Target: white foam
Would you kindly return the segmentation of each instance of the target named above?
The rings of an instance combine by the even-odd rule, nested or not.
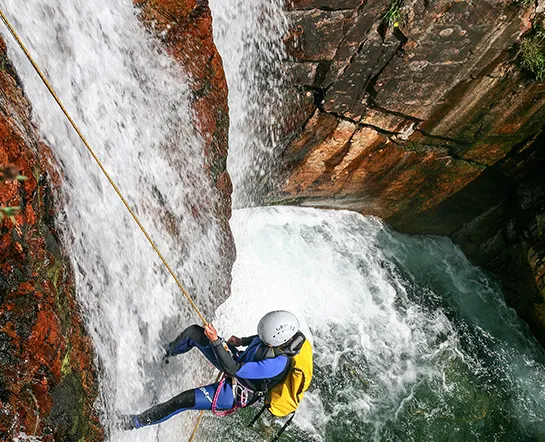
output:
[[[218,199],[204,171],[203,143],[194,129],[187,80],[181,70],[155,43],[139,21],[132,0],[63,1],[59,0],[5,0],[2,7],[88,140],[179,276],[207,314],[225,293],[226,283],[216,271],[221,261],[220,247],[222,233],[213,213]],[[40,133],[52,149],[64,179],[62,197],[64,208],[58,219],[75,273],[78,298],[100,362],[103,423],[109,427],[114,413],[140,411],[191,384],[198,373],[182,372],[176,362],[168,371],[160,371],[157,359],[166,340],[171,339],[184,327],[198,320],[131,219],[27,61],[2,26],[9,50],[31,102]],[[158,432],[156,428],[123,437],[127,440],[147,440]],[[122,437],[114,432],[112,439]],[[177,419],[179,429],[183,419]]]
[[[291,310],[301,318],[305,332],[314,339],[316,379],[296,418],[297,427],[307,431],[302,440],[329,440],[332,426],[377,440],[384,440],[409,417],[424,415],[433,423],[435,414],[451,412],[445,403],[485,392],[514,418],[530,434],[539,434],[545,414],[542,397],[534,394],[545,387],[541,354],[511,310],[504,307],[498,287],[466,260],[448,240],[407,238],[388,231],[379,220],[352,213],[289,208],[264,208],[235,211],[231,224],[238,247],[231,298],[217,310],[217,326],[223,334],[252,335],[259,318],[268,311],[281,308]],[[158,50],[137,20],[130,0],[83,2],[5,0],[4,7],[84,131],[179,274],[199,295],[197,302],[209,312],[215,308],[219,234],[208,208],[216,201],[202,170],[202,142],[192,129],[186,85],[178,67]],[[28,65],[8,37],[10,51],[33,104],[40,131],[52,147],[65,175],[63,233],[76,271],[77,291],[101,364],[104,424],[111,424],[111,411],[136,412],[188,388],[208,382],[214,375],[198,354],[185,355],[160,368],[160,345],[196,320],[149,248],[68,127]],[[249,171],[255,177],[271,166],[269,154],[256,158],[250,154],[262,83],[254,67],[266,68],[260,58],[243,60],[257,51],[244,49],[259,36],[272,50],[264,61],[277,59],[284,20],[279,12],[280,2],[211,2],[219,29],[215,30],[234,94],[229,95],[232,114],[231,149],[242,148],[230,161],[235,182],[242,182]],[[194,413],[185,413],[159,426],[123,434],[113,431],[111,441],[178,441],[192,430]],[[414,409],[422,388],[429,388],[435,401]],[[274,136],[258,137],[259,152],[274,151]],[[256,440],[259,436],[241,427],[236,440]],[[206,419],[198,440],[205,440],[216,419]],[[259,33],[259,11],[270,11],[263,29],[273,29]],[[252,199],[241,186],[237,186],[239,206]],[[166,223],[165,206],[173,212],[172,224]],[[208,440],[226,440],[222,429]],[[248,17],[244,25],[232,26],[237,17]],[[200,220],[193,220],[193,206],[201,212]],[[470,384],[486,375],[488,384]],[[236,80],[242,68],[251,70]],[[269,97],[278,93],[272,83]],[[508,391],[505,399],[497,391]],[[476,349],[484,349],[485,359]]]
[[[233,197],[233,207],[238,208],[255,205],[264,189],[269,185],[278,165],[277,154],[282,146],[278,143],[284,117],[282,107],[284,101],[283,92],[285,77],[280,61],[286,59],[286,54],[283,39],[287,32],[287,21],[283,12],[284,0],[210,0],[210,6],[213,16],[214,41],[222,57],[229,91],[230,125],[229,135],[230,143],[227,165],[234,186]]]
[[[468,394],[467,383],[476,384],[468,388],[473,399],[485,387],[501,409],[509,410],[509,419],[534,433],[543,419],[537,410],[545,410],[545,401],[530,393],[530,385],[536,392],[545,385],[544,355],[511,310],[506,307],[497,286],[478,269],[472,266],[449,240],[438,238],[411,238],[391,232],[379,220],[344,211],[327,211],[286,207],[235,210],[231,223],[237,247],[237,260],[234,266],[232,296],[217,309],[217,325],[226,335],[248,336],[256,333],[256,324],[264,313],[276,309],[287,309],[297,314],[304,324],[304,332],[313,332],[317,377],[294,421],[307,434],[295,440],[331,440],[331,426],[374,429],[367,436],[379,441],[402,425],[417,403],[428,400],[439,414],[446,413]],[[242,431],[241,440],[255,440],[255,433]],[[504,318],[487,331],[488,318]],[[505,388],[511,389],[511,397],[502,397]],[[431,399],[425,399],[426,389],[432,389]],[[497,373],[498,363],[506,372]]]

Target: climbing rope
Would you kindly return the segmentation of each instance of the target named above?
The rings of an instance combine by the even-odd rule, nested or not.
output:
[[[189,442],[193,442],[194,439],[197,433],[197,431],[199,427],[203,416],[205,412],[205,410],[201,410],[198,415],[195,426],[191,435],[188,441]]]
[[[193,442],[194,439],[196,435],[202,419],[204,414],[206,410],[201,410],[198,415],[196,421],[193,431],[188,440],[188,442]],[[218,382],[223,375],[223,373],[219,372],[214,382],[214,383]],[[219,387],[218,390],[219,392]]]
[[[0,10],[0,17],[20,47],[48,90],[59,106],[68,120],[99,167],[140,229],[171,275],[191,306],[205,325],[208,323],[189,294],[180,281],[142,224],[137,216],[131,208],[119,189],[101,162],[60,100],[47,79],[36,63],[1,9]],[[205,410],[201,410],[199,414],[194,428],[188,442],[192,442],[196,435],[202,419]],[[216,378],[216,382],[221,378],[222,374],[221,371]]]
[[[208,323],[189,294],[184,287],[142,224],[137,216],[131,208],[117,186],[104,167],[99,159],[64,106],[48,81],[28,51],[2,10],[0,8],[0,17],[24,53],[47,88],[82,141],[85,146],[100,168],[132,217],[150,244],[161,260],[192,307],[205,325]]]

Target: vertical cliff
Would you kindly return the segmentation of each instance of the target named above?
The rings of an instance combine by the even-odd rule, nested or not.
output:
[[[97,370],[92,343],[86,332],[75,297],[74,273],[54,225],[63,206],[56,196],[62,194],[63,177],[57,174],[58,168],[49,147],[42,142],[32,121],[32,106],[25,95],[23,86],[7,56],[5,44],[0,39],[0,166],[11,165],[27,177],[26,181],[0,182],[0,207],[21,206],[21,212],[13,220],[5,216],[0,227],[0,441],[34,436],[44,441],[99,441],[105,437],[93,405],[97,397]],[[139,1],[135,10],[155,38],[161,39],[170,55],[176,59],[189,78],[192,91],[193,119],[204,142],[207,174],[216,189],[219,202],[212,213],[221,223],[223,230],[218,246],[224,255],[214,270],[218,273],[217,292],[228,296],[230,271],[234,260],[234,245],[229,227],[231,183],[226,168],[228,123],[227,92],[220,58],[213,44],[210,11],[204,3],[189,0],[184,2]],[[187,213],[199,222],[204,218],[204,210],[196,205]],[[161,219],[171,220],[168,207],[164,207]],[[174,232],[179,226],[169,225]]]
[[[232,184],[227,169],[228,137],[229,127],[228,91],[221,58],[213,41],[211,12],[206,1],[196,0],[133,0],[139,11],[140,19],[155,37],[160,39],[169,55],[175,59],[188,76],[192,93],[192,103],[195,124],[204,141],[204,149],[207,162],[205,166],[209,176],[218,192],[220,203],[216,217],[221,221],[223,232],[223,243],[219,246],[224,256],[220,272],[230,282],[231,268],[235,259],[235,248],[228,221],[231,215],[231,202]],[[230,289],[228,285],[219,290],[227,294]],[[199,217],[199,207],[194,207],[194,216]]]
[[[24,95],[21,84],[8,58],[4,41],[0,39],[0,82],[2,93],[0,100],[0,166],[13,165],[29,180],[22,182],[0,182],[0,206],[21,206],[21,213],[12,219],[4,217],[0,229],[0,440],[14,440],[19,435],[38,436],[44,441],[62,440],[67,441],[102,439],[102,431],[92,406],[97,394],[97,381],[91,342],[86,334],[75,299],[75,288],[70,266],[62,251],[55,227],[54,216],[59,209],[55,202],[55,190],[60,183],[52,168],[53,160],[48,147],[41,142],[31,121],[31,106]]]
[[[227,102],[227,86],[220,56],[214,44],[212,36],[212,19],[210,10],[206,2],[194,0],[177,1],[173,0],[135,0],[135,4],[140,10],[140,18],[150,31],[162,41],[166,50],[181,66],[189,76],[190,86],[193,92],[193,107],[195,114],[195,122],[205,142],[205,153],[208,160],[207,167],[211,177],[222,194],[224,209],[228,218],[230,214],[230,204],[231,184],[226,169],[229,121],[229,112]]]
[[[360,1],[296,0],[289,2],[287,13],[292,27],[287,43],[292,59],[289,64],[299,102],[304,103],[295,113],[301,122],[297,130],[286,134],[288,141],[282,160],[287,172],[272,200],[321,207],[349,209],[382,217],[401,232],[449,235],[474,262],[494,271],[503,281],[508,301],[530,325],[536,335],[545,343],[545,293],[543,289],[543,218],[544,214],[543,177],[545,106],[545,84],[521,65],[520,43],[541,28],[540,2],[498,0],[468,1],[436,0],[392,0]]]

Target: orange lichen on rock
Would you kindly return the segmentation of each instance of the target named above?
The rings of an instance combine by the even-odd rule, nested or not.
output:
[[[168,53],[178,62],[189,77],[189,82],[193,95],[192,105],[195,112],[195,123],[204,141],[204,149],[207,160],[206,166],[212,179],[223,196],[223,209],[230,217],[230,186],[225,186],[226,175],[221,178],[223,184],[218,187],[218,181],[226,168],[228,140],[229,114],[227,100],[227,86],[221,58],[214,44],[212,33],[212,17],[207,2],[192,0],[134,0],[135,5],[140,9],[140,18],[163,42]]]
[[[18,84],[16,74],[7,57],[5,44],[0,37],[0,85],[4,97],[0,106],[0,166],[14,165],[21,174],[27,177],[26,181],[0,182],[0,206],[21,206],[21,212],[13,220],[6,216],[0,226],[0,371],[0,440],[14,440],[21,434],[38,437],[41,441],[68,440],[101,440],[103,436],[93,405],[96,394],[96,375],[92,360],[93,351],[82,324],[74,298],[70,267],[60,254],[55,229],[51,223],[53,207],[48,180],[50,175],[50,154],[46,145],[38,141],[36,131],[30,120],[31,107]],[[68,381],[77,393],[72,398],[63,398],[70,404],[71,412],[60,411],[59,392]],[[70,361],[63,371],[63,360]],[[72,379],[85,379],[77,383]]]

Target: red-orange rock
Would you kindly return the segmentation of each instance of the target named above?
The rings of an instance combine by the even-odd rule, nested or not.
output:
[[[192,0],[134,0],[135,5],[140,8],[140,19],[162,40],[168,53],[179,62],[190,80],[190,86],[193,92],[193,107],[196,112],[195,123],[198,127],[205,141],[205,153],[208,159],[209,172],[214,182],[225,169],[225,159],[227,155],[229,118],[227,99],[227,86],[220,56],[214,44],[212,36],[212,19],[210,9],[205,3]],[[230,194],[225,194],[226,206],[230,206]]]
[[[97,395],[95,370],[92,363],[92,348],[85,335],[73,296],[73,284],[69,277],[71,269],[59,254],[54,227],[46,221],[54,208],[45,204],[53,199],[50,188],[38,183],[36,177],[44,184],[50,175],[49,166],[51,157],[46,145],[38,141],[36,132],[30,120],[30,106],[16,80],[16,74],[7,58],[5,44],[0,37],[0,86],[4,97],[0,105],[0,166],[12,164],[29,180],[22,182],[0,182],[0,206],[21,206],[21,213],[13,220],[5,218],[0,228],[0,325],[0,395],[2,406],[0,417],[0,440],[13,440],[20,434],[34,435],[43,441],[68,440],[68,435],[79,440],[100,440],[104,437],[92,404]],[[69,382],[77,390],[72,413],[64,413],[64,421],[52,418],[58,407],[52,392]],[[67,372],[63,373],[61,368],[63,359],[68,360]],[[85,384],[76,380],[86,378]],[[49,240],[43,239],[47,231]],[[70,350],[65,344],[70,341]]]
[[[218,283],[223,285],[216,291],[227,297],[230,290],[230,276],[235,257],[235,247],[228,221],[231,216],[231,198],[232,188],[230,177],[226,170],[228,145],[229,115],[227,96],[227,85],[221,59],[213,41],[211,12],[206,1],[186,0],[134,0],[134,4],[140,9],[140,19],[163,43],[167,52],[179,63],[185,74],[189,76],[190,86],[192,93],[192,105],[195,116],[195,124],[204,140],[205,166],[212,183],[218,191],[219,205],[215,214],[222,226],[222,243],[219,247],[223,258],[221,264],[221,275],[227,275],[226,279],[218,278]],[[172,224],[167,228],[176,229]]]
[[[383,19],[391,1],[358,2],[327,0],[293,0],[287,3],[292,29],[287,41],[295,60],[290,60],[289,67],[302,97],[312,92],[315,98],[313,114],[293,138],[293,127],[285,128],[287,144],[279,170],[284,170],[278,191],[271,193],[270,200],[311,206],[348,209],[383,217],[396,228],[404,232],[448,235],[459,244],[473,261],[495,272],[502,280],[508,301],[529,324],[540,341],[545,344],[545,296],[541,257],[545,255],[542,222],[545,204],[543,173],[545,166],[545,83],[532,80],[517,67],[513,59],[519,40],[530,28],[535,5],[515,3],[509,0],[470,2],[443,0],[405,4],[402,9],[403,19],[396,28]]]
[[[52,243],[56,241],[55,227],[47,223],[55,209],[51,204],[53,197],[44,182],[53,187],[60,185],[60,177],[46,166],[53,160],[47,145],[38,140],[30,119],[31,108],[16,82],[16,74],[7,58],[5,43],[0,38],[0,86],[5,97],[0,106],[7,106],[0,115],[0,165],[13,164],[30,179],[22,183],[1,183],[0,205],[21,205],[21,213],[15,217],[16,225],[6,218],[0,227],[0,322],[1,368],[0,373],[0,395],[3,411],[0,415],[0,440],[11,440],[18,433],[34,434],[43,441],[69,440],[87,440],[100,441],[104,436],[92,407],[97,392],[91,341],[85,333],[74,297],[72,275],[69,267]],[[221,221],[224,233],[221,249],[223,256],[221,273],[229,275],[234,259],[234,247],[229,227],[231,183],[226,167],[228,124],[227,89],[220,58],[212,40],[211,15],[207,3],[194,0],[135,0],[142,21],[150,26],[190,79],[196,125],[204,141],[207,171],[218,192],[217,218]],[[228,295],[228,282],[222,281],[221,294]],[[5,115],[16,115],[18,125]],[[195,207],[193,211],[198,218],[199,208]]]

